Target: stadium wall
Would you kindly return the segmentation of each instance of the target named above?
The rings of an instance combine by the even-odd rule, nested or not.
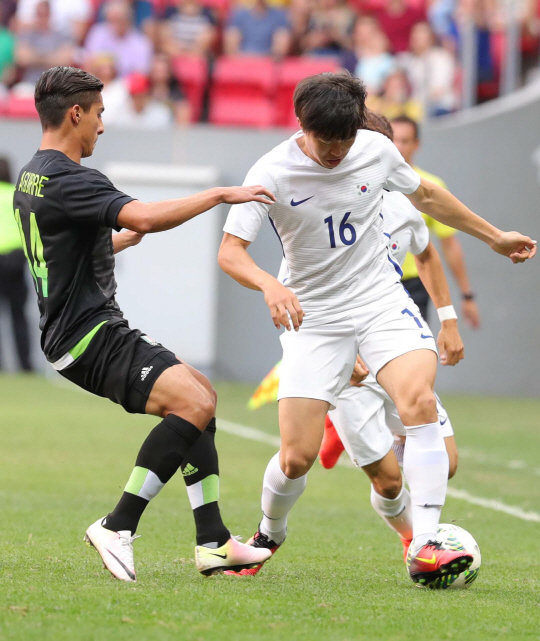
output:
[[[502,228],[519,230],[540,238],[540,224],[537,212],[540,193],[540,86],[532,86],[511,96],[455,116],[449,116],[425,127],[419,165],[444,177],[454,193],[480,214]],[[466,347],[466,361],[456,369],[441,369],[438,384],[439,391],[534,396],[540,395],[540,379],[535,372],[540,349],[540,299],[539,294],[540,258],[531,264],[513,266],[476,241],[461,234],[474,289],[477,294],[483,322],[482,328],[474,333],[461,325]],[[134,132],[109,129],[99,140],[94,157],[85,162],[103,171],[109,162],[134,162],[213,166],[222,177],[223,184],[239,184],[254,161],[290,134],[283,130],[259,131],[214,128],[202,125],[172,132]],[[271,321],[261,294],[246,290],[219,272],[214,368],[214,375],[237,380],[258,381],[280,357],[278,334]],[[38,147],[40,132],[38,124],[0,120],[0,154],[9,156],[17,172]],[[266,270],[276,274],[281,258],[281,246],[268,224],[250,251],[257,262]],[[178,259],[178,271],[189,276],[191,260],[188,253]],[[28,304],[35,319],[35,302],[32,297]],[[150,281],[140,284],[141,290],[152,285]],[[198,250],[196,245],[191,248],[194,257]],[[226,212],[216,212],[222,219]]]

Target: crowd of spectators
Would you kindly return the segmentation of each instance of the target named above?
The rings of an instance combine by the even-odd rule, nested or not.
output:
[[[391,118],[404,113],[416,119],[446,114],[460,108],[460,53],[464,25],[472,21],[476,27],[478,51],[478,79],[481,86],[493,86],[495,96],[504,42],[506,0],[15,0],[2,0],[0,10],[0,92],[10,90],[21,96],[30,95],[39,76],[49,66],[76,64],[99,76],[105,83],[106,123],[127,127],[136,123],[155,128],[166,127],[172,122],[183,124],[192,119],[189,103],[175,74],[172,62],[176,56],[197,55],[213,61],[219,56],[269,56],[279,61],[287,56],[328,56],[363,79],[368,89],[370,106]],[[539,0],[521,0],[519,5],[523,56],[536,60],[540,27]]]

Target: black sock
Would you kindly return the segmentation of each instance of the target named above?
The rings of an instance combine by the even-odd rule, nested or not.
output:
[[[113,531],[129,530],[133,535],[144,510],[151,499],[156,495],[175,473],[180,466],[186,454],[201,437],[201,433],[199,429],[187,421],[170,413],[165,419],[152,430],[144,442],[138,454],[135,467],[119,502],[113,511],[106,518],[102,526]]]
[[[197,441],[186,454],[181,466],[195,520],[197,545],[206,545],[212,547],[220,547],[231,537],[230,533],[222,521],[218,504],[219,492],[219,476],[218,457],[215,442],[216,423],[214,417]]]

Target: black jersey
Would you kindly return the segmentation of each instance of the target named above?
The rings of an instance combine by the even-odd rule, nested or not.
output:
[[[133,199],[115,188],[109,180],[99,171],[82,166],[56,150],[39,150],[19,174],[14,199],[14,210],[24,241],[24,247],[37,293],[40,314],[41,346],[48,360],[53,362],[60,358],[100,322],[123,316],[115,300],[116,282],[114,276],[114,260],[111,229],[118,230],[117,217],[122,207]]]

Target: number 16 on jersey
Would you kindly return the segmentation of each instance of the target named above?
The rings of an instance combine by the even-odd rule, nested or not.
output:
[[[352,224],[347,222],[351,212],[347,212],[344,216],[339,225],[339,236],[343,244],[348,246],[353,245],[356,240],[356,232]],[[336,244],[334,226],[333,217],[331,215],[323,221],[328,225],[330,245],[331,248],[336,248]],[[346,232],[351,235],[347,238]]]

